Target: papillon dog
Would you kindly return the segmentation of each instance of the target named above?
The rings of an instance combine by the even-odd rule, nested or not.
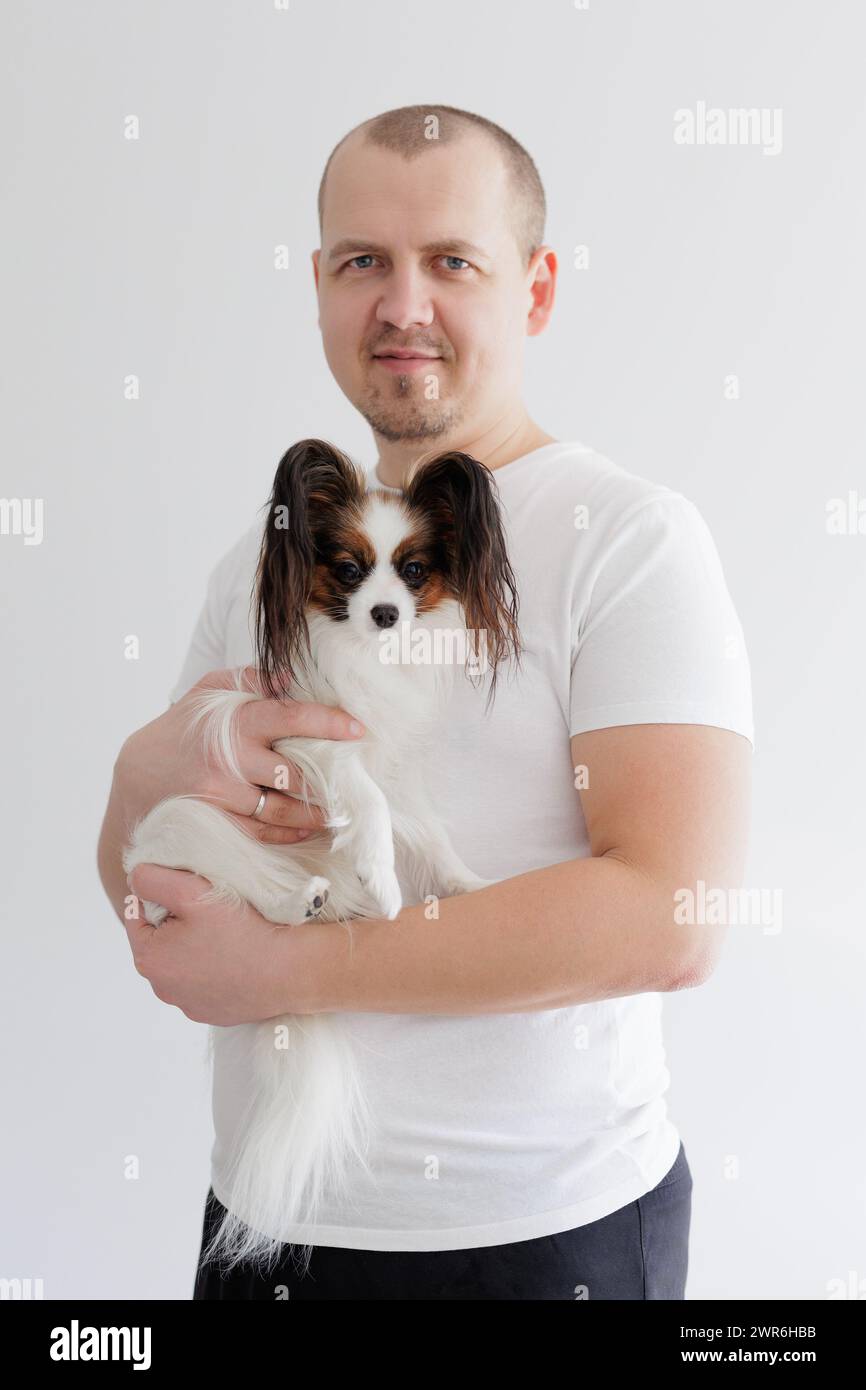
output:
[[[450,451],[414,467],[400,493],[369,488],[363,471],[325,440],[306,439],[287,450],[276,471],[255,574],[255,650],[259,688],[250,690],[240,667],[233,674],[234,688],[197,692],[190,725],[200,727],[212,762],[242,778],[233,741],[233,723],[244,702],[264,698],[313,701],[348,709],[367,729],[358,741],[289,736],[274,743],[275,774],[292,764],[304,779],[300,800],[326,809],[326,825],[304,841],[287,845],[263,844],[208,801],[190,795],[165,798],[134,826],[122,860],[127,873],[143,861],[191,871],[209,880],[208,901],[247,902],[273,924],[302,925],[313,917],[341,924],[351,937],[352,918],[395,918],[403,905],[398,872],[415,888],[419,902],[476,890],[489,884],[462,862],[438,814],[424,777],[458,667],[473,683],[489,671],[488,709],[502,663],[521,660],[517,596],[493,473],[468,454]],[[241,1261],[272,1264],[289,1238],[279,1234],[295,1223],[314,1223],[323,1195],[343,1194],[351,1161],[366,1164],[374,1121],[339,1012],[274,1018],[235,1027],[253,1035],[254,1085],[231,1162],[226,1215],[204,1255],[231,1268]],[[158,904],[144,903],[145,918],[157,927],[168,914]]]

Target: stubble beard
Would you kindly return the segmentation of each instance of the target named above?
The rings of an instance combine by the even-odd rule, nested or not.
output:
[[[378,435],[391,442],[415,439],[437,438],[453,430],[462,420],[462,411],[458,405],[436,400],[424,400],[423,389],[413,375],[406,373],[395,376],[391,399],[381,388],[371,385],[357,407],[365,420]]]

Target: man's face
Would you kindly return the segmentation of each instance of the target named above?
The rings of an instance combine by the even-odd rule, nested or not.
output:
[[[313,257],[319,298],[319,319],[326,358],[338,385],[375,431],[389,441],[446,437],[458,428],[478,433],[503,415],[508,400],[521,393],[524,344],[532,301],[530,268],[523,266],[512,228],[508,175],[490,140],[473,132],[450,146],[436,144],[410,163],[395,153],[365,144],[361,135],[353,135],[335,155],[328,174],[323,219],[323,246]],[[433,360],[398,361],[379,354],[413,349]]]

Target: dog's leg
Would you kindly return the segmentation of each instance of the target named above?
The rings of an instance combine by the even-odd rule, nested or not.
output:
[[[329,896],[330,881],[315,873],[315,862],[293,846],[286,850],[262,844],[245,833],[217,808],[191,797],[164,799],[135,826],[122,860],[127,874],[139,863],[150,862],[195,872],[211,882],[213,897],[232,902],[246,900],[274,924],[300,924],[322,913]],[[146,920],[159,926],[167,914],[164,907],[145,902]]]
[[[326,829],[336,832],[330,846],[330,855],[336,857],[332,868],[325,859],[321,866],[332,882],[331,902],[333,906],[336,891],[342,905],[350,907],[353,896],[338,867],[345,864],[364,889],[356,915],[369,916],[372,909],[394,919],[402,906],[402,896],[394,869],[394,841],[390,810],[386,797],[363,765],[359,750],[339,740],[319,740],[294,737],[274,743],[274,752],[298,768],[312,802],[327,809]]]
[[[332,841],[331,853],[343,851],[351,861],[360,881],[390,920],[396,917],[402,905],[402,896],[394,868],[394,837],[390,811],[386,797],[356,756],[338,760],[333,768],[331,823],[338,830]]]

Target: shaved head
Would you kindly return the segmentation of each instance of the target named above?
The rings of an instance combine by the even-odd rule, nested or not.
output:
[[[524,148],[504,129],[483,117],[451,106],[435,104],[406,106],[392,110],[370,119],[353,128],[334,148],[325,166],[318,193],[318,211],[320,236],[323,230],[328,172],[335,155],[349,140],[356,140],[397,153],[408,162],[419,159],[433,147],[455,144],[475,130],[485,134],[506,170],[510,195],[505,213],[510,221],[522,263],[526,266],[544,239],[546,204],[544,190],[535,164]]]

